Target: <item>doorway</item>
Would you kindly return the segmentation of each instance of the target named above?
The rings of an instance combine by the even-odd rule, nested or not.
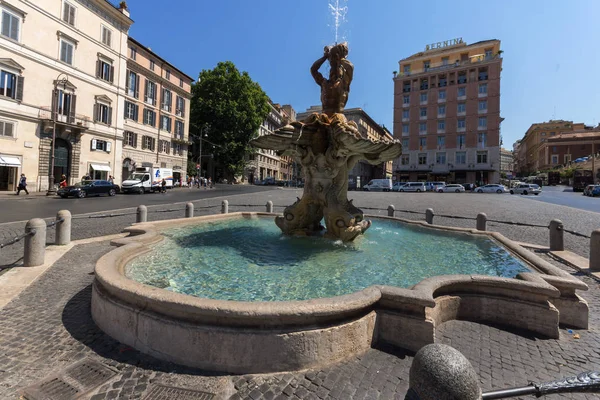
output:
[[[55,184],[61,180],[61,176],[64,175],[67,177],[67,181],[69,180],[70,162],[70,144],[65,140],[60,138],[56,138],[54,146],[54,166],[53,175],[55,181],[51,184]]]

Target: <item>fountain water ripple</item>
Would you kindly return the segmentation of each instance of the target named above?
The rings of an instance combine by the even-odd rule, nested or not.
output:
[[[335,38],[335,44],[339,43],[338,42],[338,33],[340,25],[345,22],[345,18],[348,9],[347,6],[340,6],[340,3],[344,4],[348,0],[331,0],[328,6],[334,20]]]

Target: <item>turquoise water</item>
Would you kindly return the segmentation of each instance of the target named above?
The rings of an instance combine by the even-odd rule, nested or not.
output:
[[[235,219],[165,230],[165,240],[156,245],[152,251],[133,260],[126,268],[126,275],[139,282],[177,292],[200,297],[225,300],[256,301],[300,300],[336,296],[355,292],[375,284],[409,287],[428,277],[447,274],[480,274],[503,277],[513,277],[520,272],[529,271],[523,262],[515,258],[492,240],[467,234],[444,232],[383,220],[375,220],[367,233],[350,244],[316,237],[287,237],[282,235],[272,219]]]

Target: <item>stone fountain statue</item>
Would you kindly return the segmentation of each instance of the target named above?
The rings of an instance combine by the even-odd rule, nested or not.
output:
[[[361,158],[372,164],[378,164],[398,157],[402,151],[402,145],[397,141],[383,140],[372,140],[361,136],[355,123],[347,120],[343,113],[347,101],[353,74],[353,65],[347,58],[348,48],[345,43],[325,48],[323,56],[312,65],[311,73],[321,90],[322,113],[314,113],[303,121],[296,121],[270,134],[262,136],[252,141],[253,146],[277,151],[279,155],[291,155],[302,165],[305,177],[303,197],[284,210],[283,216],[276,217],[275,221],[277,225],[286,235],[310,235],[319,233],[324,229],[320,222],[324,217],[327,230],[324,236],[345,241],[351,241],[370,227],[371,222],[363,219],[363,212],[347,199],[348,181],[348,173]],[[330,64],[330,72],[328,80],[318,70],[328,60]]]

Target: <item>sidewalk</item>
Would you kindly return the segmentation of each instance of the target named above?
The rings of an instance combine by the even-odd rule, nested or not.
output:
[[[18,199],[16,198],[28,199],[46,197],[46,192],[44,191],[34,192],[30,191],[28,195],[23,191],[21,192],[19,196],[16,195],[16,191],[3,191],[1,192],[0,193],[0,199]],[[51,196],[49,197],[53,197],[55,196]]]

